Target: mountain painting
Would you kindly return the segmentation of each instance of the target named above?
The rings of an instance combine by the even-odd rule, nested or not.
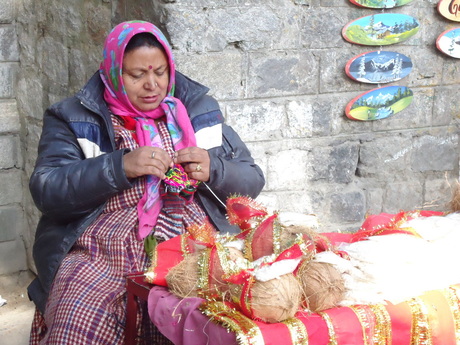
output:
[[[359,82],[375,84],[384,83],[388,83],[400,80],[409,74],[412,69],[412,62],[410,58],[400,53],[388,51],[373,51],[361,54],[349,60],[345,67],[346,74],[352,79]]]
[[[445,31],[439,35],[436,41],[436,47],[442,52],[452,57],[456,58],[460,58],[460,28],[455,28]]]
[[[396,44],[407,40],[413,36],[419,31],[420,25],[418,21],[413,17],[408,15],[393,13],[380,13],[359,18],[346,25],[342,30],[342,35],[344,39],[352,43],[363,45],[375,46]]]
[[[368,91],[356,97],[347,104],[345,111],[346,116],[350,119],[361,121],[369,121],[383,119],[393,115],[403,110],[411,104],[413,97],[413,93],[409,88],[402,86],[386,86],[388,87],[379,88]]]
[[[354,4],[362,7],[371,8],[381,9],[388,8],[392,8],[402,6],[406,4],[411,2],[413,0],[350,0],[350,2]]]

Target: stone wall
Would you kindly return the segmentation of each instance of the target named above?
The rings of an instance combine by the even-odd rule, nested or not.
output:
[[[21,137],[23,133],[16,100],[16,84],[19,61],[19,55],[17,35],[15,25],[16,5],[14,0],[3,0],[0,6],[0,127],[0,263],[0,275],[27,269],[26,258],[22,236],[24,232],[24,225],[22,201],[24,180],[24,165],[21,152]]]
[[[374,87],[351,81],[344,72],[346,61],[360,53],[378,49],[350,44],[341,37],[341,28],[350,21],[376,11],[356,7],[347,1],[313,0],[138,0],[41,0],[8,0],[18,7],[16,26],[3,23],[0,29],[18,32],[20,64],[16,96],[22,127],[0,132],[0,140],[15,148],[21,135],[23,161],[16,162],[14,157],[0,160],[1,173],[12,181],[0,180],[11,193],[6,208],[10,215],[20,211],[19,194],[23,187],[23,206],[27,215],[23,233],[31,268],[30,249],[38,214],[18,173],[24,168],[24,182],[33,170],[43,111],[50,104],[75,92],[98,67],[104,38],[110,28],[121,20],[142,19],[151,21],[160,26],[171,40],[179,70],[208,86],[219,101],[228,123],[233,126],[247,143],[266,175],[267,184],[259,200],[277,209],[317,214],[324,231],[355,231],[367,213],[388,212],[418,208],[445,209],[451,195],[451,187],[459,177],[459,146],[458,129],[460,114],[458,92],[460,81],[459,60],[442,55],[435,47],[436,36],[455,25],[436,14],[436,1],[419,0],[402,7],[386,11],[412,15],[420,21],[421,31],[408,41],[388,48],[410,56],[414,65],[412,73],[398,84],[413,89],[414,99],[410,107],[388,119],[371,122],[352,122],[343,115],[346,104],[359,94]],[[8,57],[0,55],[0,73],[6,63],[10,72],[16,71],[18,54],[14,47]],[[15,115],[14,95],[8,94],[2,99]],[[5,14],[0,4],[0,18]]]

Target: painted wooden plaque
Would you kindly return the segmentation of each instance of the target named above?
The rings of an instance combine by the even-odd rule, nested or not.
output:
[[[412,103],[413,93],[409,88],[402,86],[386,86],[388,87],[379,88],[368,91],[356,97],[347,104],[345,111],[346,116],[350,119],[354,120],[365,121],[377,120],[386,118],[403,110]]]
[[[359,55],[349,60],[345,67],[346,74],[352,79],[359,82],[375,84],[384,83],[388,83],[400,80],[409,74],[412,69],[412,62],[410,58],[400,53],[388,51],[371,51]]]
[[[452,21],[455,21],[460,22],[460,0],[440,0],[438,3],[437,8],[439,13],[444,17]]]
[[[352,43],[363,45],[368,45],[372,46],[389,45],[399,43],[405,41],[415,35],[419,31],[420,23],[413,17],[408,15],[395,13],[380,13],[359,18],[346,25],[342,30],[342,35],[344,39]]]
[[[456,58],[460,58],[460,28],[450,29],[445,31],[440,35],[438,37],[436,41],[436,47],[442,52],[452,57]]]
[[[361,7],[380,9],[388,8],[392,8],[402,6],[412,1],[413,0],[350,0],[350,2]]]

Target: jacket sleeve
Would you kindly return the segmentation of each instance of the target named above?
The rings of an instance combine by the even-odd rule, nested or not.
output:
[[[223,142],[221,146],[208,150],[211,162],[210,173],[210,178],[207,184],[212,191],[218,196],[221,201],[225,203],[227,198],[231,195],[236,194],[256,198],[264,187],[265,181],[263,173],[258,165],[254,161],[247,147],[243,142],[238,135],[230,126],[223,124]],[[206,188],[206,185],[199,188]]]
[[[132,187],[124,172],[122,157],[125,151],[121,150],[102,154],[94,158],[86,159],[74,133],[67,122],[60,115],[61,107],[53,106],[45,112],[42,132],[39,143],[37,161],[29,182],[30,191],[37,207],[42,213],[58,221],[62,220],[69,221],[89,213],[95,208],[106,202],[110,197],[123,190]]]

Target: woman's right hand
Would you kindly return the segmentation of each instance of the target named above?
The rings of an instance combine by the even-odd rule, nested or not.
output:
[[[143,146],[127,153],[123,157],[124,170],[127,178],[135,178],[146,175],[154,175],[162,179],[166,178],[165,174],[174,164],[172,159],[166,151],[157,147]]]

